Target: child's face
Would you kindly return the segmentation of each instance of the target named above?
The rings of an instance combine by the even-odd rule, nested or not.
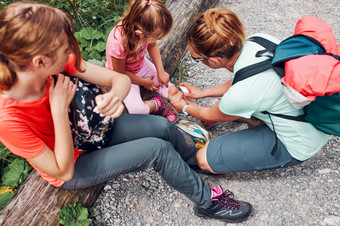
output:
[[[153,34],[158,34],[153,36],[152,35],[148,36],[149,35],[145,35],[145,33],[143,31],[139,30],[137,30],[136,33],[140,38],[142,40],[143,40],[148,43],[156,42],[156,41],[160,40],[166,36],[162,34],[163,33],[158,31]]]
[[[160,40],[160,39],[153,37],[148,37],[144,39],[146,42],[150,43],[155,42],[159,40]]]

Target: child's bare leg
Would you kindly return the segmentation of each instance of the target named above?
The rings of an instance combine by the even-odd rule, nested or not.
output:
[[[148,100],[144,101],[145,104],[149,106],[150,111],[148,112],[150,113],[154,112],[156,108],[156,105],[154,101],[150,100]]]
[[[174,86],[170,86],[169,88],[168,97],[170,101],[177,102],[181,101],[182,97],[183,99],[182,93],[183,92],[181,92]],[[185,98],[185,102],[186,100],[187,104],[197,106],[197,103],[193,100],[189,98]]]

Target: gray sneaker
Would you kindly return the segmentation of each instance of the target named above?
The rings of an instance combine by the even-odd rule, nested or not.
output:
[[[202,218],[212,218],[221,220],[226,222],[233,223],[245,221],[250,215],[252,210],[252,206],[248,203],[243,201],[238,201],[234,199],[233,193],[227,190],[224,193],[220,186],[217,187],[211,189],[216,195],[211,198],[212,204],[209,208],[205,209],[198,206],[197,205],[194,209],[196,215]]]

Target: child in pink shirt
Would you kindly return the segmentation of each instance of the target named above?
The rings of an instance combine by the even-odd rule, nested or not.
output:
[[[164,70],[157,42],[168,34],[172,27],[173,19],[171,14],[164,4],[159,0],[147,1],[139,0],[131,2],[122,20],[113,28],[108,37],[106,49],[106,68],[122,73],[126,74],[130,77],[132,84],[129,94],[125,99],[124,103],[129,113],[134,114],[148,114],[150,113],[165,116],[172,122],[176,121],[177,114],[165,97],[173,101],[179,98],[181,94],[177,89],[169,80],[170,76]],[[154,97],[149,100],[143,101],[140,92],[140,86],[151,91],[156,91],[163,97]],[[145,58],[147,50],[151,58],[152,62]]]

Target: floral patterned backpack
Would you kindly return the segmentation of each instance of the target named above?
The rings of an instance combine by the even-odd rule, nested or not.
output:
[[[95,98],[97,95],[102,94],[106,92],[104,88],[94,84],[88,83],[76,77],[70,76],[71,80],[77,85],[77,90],[74,97],[69,109],[69,119],[74,143],[74,147],[82,151],[92,151],[100,149],[105,146],[108,138],[104,135],[111,130],[114,120],[109,117],[103,117],[99,114],[93,111],[96,105]]]

